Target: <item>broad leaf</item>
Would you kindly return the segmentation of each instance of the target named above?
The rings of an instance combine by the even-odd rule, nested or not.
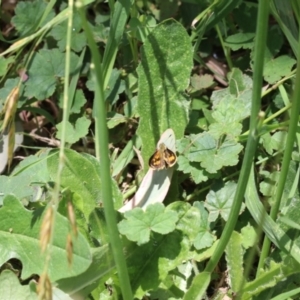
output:
[[[1,265],[10,259],[15,258],[21,261],[23,266],[21,278],[26,278],[33,274],[40,274],[44,271],[45,255],[41,253],[39,236],[41,225],[46,209],[39,209],[34,211],[30,211],[24,208],[18,199],[13,196],[6,196],[3,205],[0,209],[0,264]],[[78,237],[73,239],[73,261],[71,266],[69,266],[67,257],[66,248],[67,236],[69,232],[69,221],[64,217],[56,212],[55,219],[53,237],[51,248],[51,255],[48,272],[51,281],[55,281],[61,278],[71,276],[75,276],[85,271],[91,263],[91,255],[89,247],[86,241],[79,232]],[[65,257],[62,256],[65,252]]]
[[[159,203],[155,203],[147,207],[145,213],[142,208],[137,207],[132,210],[125,212],[124,216],[128,220],[124,220],[119,223],[118,226],[120,233],[126,235],[129,240],[136,241],[140,245],[148,242],[150,237],[150,231],[156,232],[162,234],[167,234],[175,230],[175,224],[178,220],[178,217],[176,213],[172,211],[165,211],[163,204]]]
[[[172,128],[177,139],[183,136],[184,130],[188,122],[188,102],[184,92],[188,85],[188,80],[192,65],[192,49],[189,38],[185,30],[179,23],[169,20],[158,25],[149,35],[142,48],[141,64],[138,68],[139,83],[138,100],[138,111],[140,118],[138,134],[141,138],[143,147],[142,154],[144,161],[148,160],[152,153],[160,136],[167,128]]]

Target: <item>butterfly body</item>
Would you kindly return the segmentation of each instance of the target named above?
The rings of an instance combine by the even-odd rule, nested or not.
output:
[[[165,143],[161,143],[155,153],[151,156],[149,160],[149,167],[155,170],[160,170],[165,169],[171,167],[176,163],[177,159],[176,154],[172,151],[166,147]]]

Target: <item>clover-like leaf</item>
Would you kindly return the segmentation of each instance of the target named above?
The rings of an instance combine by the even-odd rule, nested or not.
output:
[[[193,145],[190,149],[190,153],[188,154],[188,158],[192,161],[201,162],[201,166],[205,169],[210,173],[215,173],[219,170],[224,166],[232,166],[238,164],[238,155],[243,148],[243,146],[234,140],[226,139],[223,143],[219,145],[217,140],[212,136],[208,132],[203,134],[199,134],[197,139],[193,139]]]
[[[78,13],[75,13],[73,17],[72,28],[71,45],[71,49],[72,49],[76,52],[80,52],[86,44],[86,37],[84,33],[80,32],[81,28],[81,22],[80,17]],[[54,39],[58,41],[58,46],[60,50],[60,51],[64,51],[66,47],[67,25],[68,21],[67,20],[56,26],[51,30],[50,35],[52,35]]]
[[[153,231],[162,234],[167,234],[174,231],[176,223],[178,220],[178,215],[173,211],[167,210],[166,212],[164,205],[160,203],[156,203],[147,207],[144,213],[143,209],[138,207],[126,212],[124,215],[126,219],[121,221],[118,225],[119,231],[124,235],[131,241],[136,241],[140,245],[148,242],[150,238],[150,232]]]
[[[54,93],[56,86],[59,77],[63,77],[65,72],[65,54],[60,52],[58,49],[54,49],[50,50],[46,49],[42,49],[33,56],[32,62],[29,68],[28,72],[29,78],[26,82],[25,96],[30,97],[28,98],[34,97],[38,99],[38,100],[42,100],[50,96]],[[71,64],[70,72],[73,72],[77,65],[79,59],[77,55],[71,52]]]
[[[271,196],[275,195],[278,181],[279,180],[280,172],[276,171],[273,172],[268,174],[264,180],[259,184],[260,190],[261,193],[265,196]]]
[[[251,247],[255,246],[257,239],[257,234],[254,228],[254,227],[249,224],[246,225],[248,226],[243,227],[241,230],[242,244],[245,249],[247,249]]]
[[[208,214],[204,207],[203,202],[197,202],[194,202],[193,206],[199,209],[201,218],[200,219],[201,223],[199,227],[199,231],[194,241],[194,247],[198,250],[200,250],[204,248],[210,247],[216,239],[216,238],[210,231],[210,223],[208,219]]]
[[[232,182],[228,182],[224,187],[217,191],[215,191],[211,190],[208,194],[204,205],[209,211],[209,222],[213,222],[217,219],[219,215],[227,222],[228,218],[232,205],[236,189],[236,183]],[[242,212],[245,206],[243,203],[240,213],[241,212]]]
[[[206,74],[200,76],[196,74],[194,74],[191,78],[191,85],[193,89],[193,93],[194,91],[198,91],[206,89],[210,87],[214,84],[214,79],[212,75]]]
[[[265,64],[264,73],[264,78],[268,83],[273,84],[277,81],[281,79],[281,78],[290,74],[293,66],[296,62],[296,60],[286,55],[283,55],[269,61]]]
[[[15,15],[12,19],[12,22],[16,28],[19,33],[23,36],[33,31],[43,15],[47,7],[47,2],[40,0],[33,1],[19,1],[15,9]],[[42,26],[54,18],[55,15],[53,11],[50,12],[45,19],[41,25]]]
[[[204,182],[208,180],[208,173],[202,168],[201,167],[199,163],[191,162],[184,156],[179,156],[177,160],[178,168],[179,171],[181,171],[186,174],[191,174],[192,178],[196,184],[197,183]]]
[[[76,122],[74,126],[69,122],[67,122],[66,131],[66,142],[70,144],[74,144],[76,142],[81,138],[85,136],[88,132],[89,127],[91,123],[91,120],[87,119],[84,115],[76,120]],[[61,139],[62,133],[62,122],[56,125],[58,130],[57,134],[57,138]]]

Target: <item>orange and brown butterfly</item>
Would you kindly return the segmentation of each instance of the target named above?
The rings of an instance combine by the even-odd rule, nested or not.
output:
[[[171,167],[176,163],[177,159],[177,157],[175,153],[169,149],[168,149],[164,143],[161,143],[155,153],[150,157],[149,162],[149,167],[155,170],[160,170]]]

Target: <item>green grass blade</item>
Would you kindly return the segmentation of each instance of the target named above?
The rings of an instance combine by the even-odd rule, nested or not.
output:
[[[115,261],[124,300],[131,300],[133,299],[126,263],[122,249],[122,243],[120,239],[116,221],[116,215],[113,204],[112,191],[112,184],[110,172],[110,162],[108,148],[108,133],[106,121],[105,99],[104,92],[104,81],[103,83],[104,74],[98,49],[89,26],[87,22],[84,9],[83,9],[80,1],[78,1],[77,6],[79,10],[83,26],[92,55],[93,65],[91,66],[94,77],[96,81],[96,85],[94,104],[95,112],[96,132],[95,136],[96,140],[96,152],[98,160],[101,161],[101,168],[100,172],[101,176],[101,181],[103,185],[102,196],[105,209],[105,217],[108,227],[108,231],[113,254]]]
[[[252,101],[252,106],[250,122],[250,134],[248,137],[245,154],[234,200],[233,206],[231,210],[229,218],[224,229],[219,243],[215,252],[214,252],[205,269],[206,272],[213,272],[222,255],[229,240],[236,224],[239,213],[247,185],[252,163],[255,153],[258,141],[257,130],[257,125],[258,115],[260,108],[262,80],[265,43],[267,34],[267,30],[269,7],[269,1],[260,1],[259,4],[257,24],[257,35],[255,47],[254,68],[254,79]],[[191,288],[194,288],[192,283]]]

